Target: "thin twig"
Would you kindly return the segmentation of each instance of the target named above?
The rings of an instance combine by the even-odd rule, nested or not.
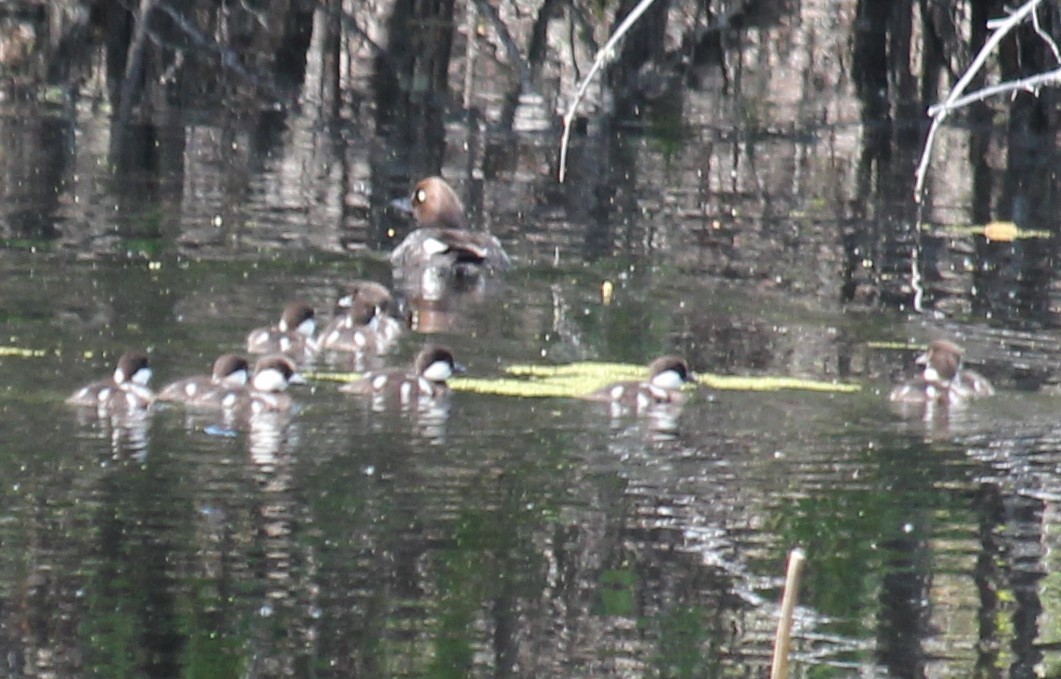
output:
[[[1061,82],[1061,68],[1018,80],[1001,83],[978,90],[955,100],[948,105],[950,109],[956,109],[981,100],[1000,94],[1016,91],[1024,91],[1035,92],[1043,86]],[[929,115],[934,115],[945,108],[945,104],[937,104],[928,109]]]
[[[988,27],[994,31],[988,38],[968,68],[941,104],[934,107],[935,111],[918,166],[914,191],[915,202],[920,203],[934,139],[938,129],[950,113],[958,107],[955,102],[962,97],[965,90],[984,64],[996,46],[1018,25],[1041,4],[1042,0],[1028,0],[1024,5],[1006,17],[989,22]]]
[[[1050,35],[1043,30],[1037,13],[1033,13],[1032,16],[1033,25],[1036,32],[1050,48],[1055,58],[1059,62],[1061,62],[1061,53],[1056,43]]]
[[[220,61],[222,67],[237,74],[256,88],[264,92],[279,102],[285,98],[276,84],[266,77],[257,75],[244,66],[238,54],[233,50],[223,46],[201,31],[183,14],[168,3],[159,1],[157,7],[159,11],[165,13],[184,34],[197,46],[213,52]]]
[[[647,9],[653,4],[656,0],[641,0],[621,23],[614,33],[596,55],[592,67],[580,85],[563,121],[563,132],[561,142],[558,181],[563,184],[566,174],[566,159],[571,127],[578,107],[594,77],[610,56],[613,48],[625,35]]]
[[[775,637],[773,658],[771,668],[770,679],[786,679],[788,671],[788,658],[791,641],[791,633],[801,574],[806,556],[804,550],[798,547],[790,550],[787,568],[785,586],[783,593],[779,620]]]

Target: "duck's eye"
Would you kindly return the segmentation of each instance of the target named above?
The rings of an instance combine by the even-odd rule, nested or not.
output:
[[[426,191],[422,189],[418,189],[414,195],[413,202],[416,204],[421,204],[425,202],[427,198],[427,194]]]

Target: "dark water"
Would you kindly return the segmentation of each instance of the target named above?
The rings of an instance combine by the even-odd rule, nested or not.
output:
[[[697,84],[629,111],[593,116],[574,142],[569,182],[555,183],[558,134],[551,111],[516,111],[546,131],[515,131],[501,122],[510,103],[496,73],[465,92],[475,107],[423,106],[410,96],[395,123],[383,95],[352,65],[340,111],[327,112],[311,54],[298,107],[188,105],[135,117],[126,136],[117,133],[99,82],[89,79],[59,98],[8,96],[0,113],[0,349],[0,676],[281,676],[760,677],[768,672],[786,553],[798,545],[808,553],[792,655],[795,676],[1056,676],[1061,670],[1061,586],[1057,581],[1059,475],[1057,213],[1052,133],[1024,140],[1025,154],[991,151],[1011,130],[958,125],[944,131],[921,230],[910,196],[923,123],[879,107],[847,66],[856,3],[827,1],[748,24],[732,37],[727,72],[701,64]],[[410,225],[386,206],[420,175],[437,172],[454,182],[476,223],[500,236],[516,265],[494,288],[414,307],[417,326],[383,362],[404,365],[427,338],[450,344],[473,377],[501,377],[506,365],[594,360],[642,364],[664,352],[682,353],[698,371],[730,375],[799,377],[858,385],[858,392],[700,390],[668,431],[575,399],[510,397],[459,391],[443,416],[375,413],[322,378],[292,389],[300,410],[235,429],[209,415],[162,407],[140,420],[115,423],[82,417],[61,402],[80,384],[108,373],[126,347],[150,349],[157,385],[204,370],[218,353],[241,349],[247,330],[273,320],[287,300],[301,296],[325,312],[350,278],[391,279],[385,256]],[[912,372],[916,345],[951,336],[1001,389],[997,398],[928,419],[895,413],[885,401],[890,383]],[[1009,219],[1037,237],[990,243],[972,226]],[[318,374],[351,367],[334,359],[311,367]],[[600,299],[604,280],[615,285],[610,305]]]

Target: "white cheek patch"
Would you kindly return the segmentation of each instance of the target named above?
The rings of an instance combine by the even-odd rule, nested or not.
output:
[[[242,386],[247,385],[248,379],[248,372],[244,369],[240,369],[226,376],[222,381],[225,385]]]
[[[316,322],[314,318],[309,318],[300,323],[297,329],[299,333],[307,337],[312,337],[316,329]]]
[[[336,305],[342,308],[347,308],[353,305],[353,296],[348,294],[343,296],[339,298]]]
[[[430,256],[439,254],[449,251],[449,246],[438,238],[430,237],[423,242],[423,250]]]
[[[381,391],[388,381],[388,375],[382,374],[374,377],[371,382],[372,389],[376,391]]]
[[[666,370],[656,375],[651,381],[651,385],[668,390],[676,390],[682,388],[683,380],[678,371],[672,370]]]
[[[447,361],[439,361],[432,362],[422,373],[422,377],[432,382],[444,382],[452,376],[453,370],[452,365]]]
[[[136,384],[142,386],[146,386],[149,382],[152,376],[152,372],[151,368],[144,367],[146,368],[141,368],[134,373],[131,381]]]
[[[931,382],[935,382],[942,381],[938,372],[935,368],[927,364],[923,372],[923,376],[925,380]]]
[[[280,371],[272,369],[267,369],[257,374],[254,379],[253,388],[259,391],[268,392],[283,391],[287,386],[287,379]]]

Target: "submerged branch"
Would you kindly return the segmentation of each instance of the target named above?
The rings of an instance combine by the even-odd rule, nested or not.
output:
[[[529,92],[533,90],[531,70],[523,57],[519,48],[494,5],[484,0],[475,0],[476,10],[490,22],[503,46],[508,58],[517,70],[522,92]],[[474,40],[474,35],[470,35],[466,38],[470,41]]]
[[[178,10],[166,2],[158,2],[157,7],[158,11],[167,15],[173,22],[174,26],[178,29],[190,40],[192,44],[216,55],[220,62],[222,67],[236,74],[254,87],[270,96],[278,102],[283,103],[284,95],[277,86],[268,77],[258,75],[247,68],[242,62],[238,54],[233,50],[220,44],[197,28],[192,22]],[[157,43],[181,52],[185,50],[156,39]]]
[[[134,95],[143,72],[143,56],[145,40],[147,35],[147,22],[157,0],[141,0],[139,7],[135,16],[133,37],[128,50],[124,73],[120,89],[120,95],[118,115],[118,125],[120,129],[126,129],[132,109]]]

